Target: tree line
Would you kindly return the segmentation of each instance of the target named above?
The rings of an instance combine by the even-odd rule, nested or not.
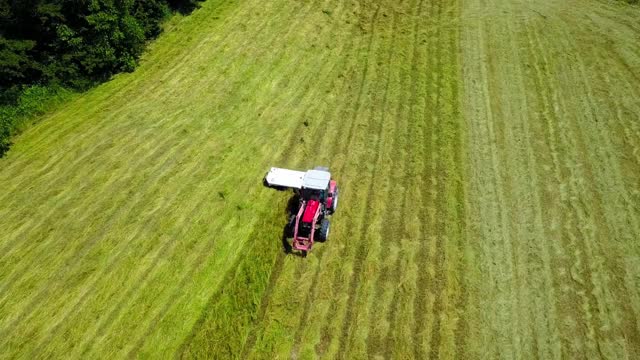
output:
[[[148,39],[156,37],[161,31],[161,23],[174,11],[189,12],[195,8],[199,0],[0,0],[0,157],[8,149],[10,136],[14,129],[15,118],[28,113],[30,109],[19,109],[41,101],[33,96],[55,97],[59,89],[73,89],[82,90],[107,79],[115,73],[134,69]]]

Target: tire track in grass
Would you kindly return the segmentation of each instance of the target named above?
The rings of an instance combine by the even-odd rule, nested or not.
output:
[[[457,142],[453,148],[457,149],[454,161],[457,165],[456,172],[461,177],[456,183],[455,193],[459,195],[458,202],[463,205],[463,209],[459,209],[457,214],[460,225],[459,257],[457,271],[459,278],[460,293],[455,303],[459,316],[456,327],[453,331],[453,342],[455,346],[455,357],[462,358],[470,358],[467,344],[469,339],[470,325],[468,305],[470,301],[470,293],[473,282],[469,280],[467,274],[470,268],[470,263],[475,263],[469,260],[469,250],[472,246],[470,239],[470,231],[468,223],[469,198],[466,191],[466,180],[469,176],[466,166],[467,160],[463,152],[468,151],[468,130],[464,118],[462,102],[463,83],[462,62],[462,27],[464,23],[462,19],[462,2],[456,1],[452,7],[452,16],[455,21],[453,26],[455,31],[451,39],[452,43],[451,48],[456,49],[455,54],[451,59],[458,65],[454,71],[456,81],[453,85],[452,90],[454,97],[453,103],[456,108],[456,118],[462,128],[457,135]]]
[[[514,249],[516,244],[512,241],[512,232],[510,228],[510,219],[511,211],[504,206],[510,199],[509,195],[512,189],[511,177],[506,163],[506,155],[501,149],[505,140],[505,129],[507,125],[507,116],[504,112],[501,102],[494,94],[500,90],[499,78],[501,73],[499,61],[501,57],[495,54],[498,50],[488,52],[489,62],[484,68],[487,83],[486,90],[486,105],[490,110],[489,120],[485,123],[490,139],[494,173],[491,180],[493,182],[492,189],[497,195],[498,200],[495,206],[496,217],[499,217],[499,223],[491,225],[500,227],[499,243],[494,245],[487,260],[493,262],[495,269],[493,269],[496,279],[497,303],[498,307],[494,311],[499,312],[498,316],[500,323],[497,327],[510,322],[511,330],[503,331],[496,328],[496,335],[502,343],[498,343],[495,350],[499,354],[503,346],[508,343],[510,355],[516,357],[521,356],[519,335],[521,331],[522,323],[518,315],[518,288],[517,268],[518,264]],[[499,35],[498,22],[493,22],[485,25],[481,38],[485,47],[483,53],[489,49],[494,49],[501,45],[497,39]],[[485,235],[492,232],[492,227],[485,230]]]
[[[530,346],[536,343],[522,340],[534,339],[532,334],[534,321],[528,317],[529,301],[535,297],[527,293],[530,286],[526,285],[527,278],[539,278],[528,267],[530,256],[530,242],[536,239],[528,239],[530,220],[533,216],[530,212],[531,206],[530,194],[535,193],[535,189],[529,191],[523,190],[521,185],[530,182],[530,168],[521,160],[527,157],[522,153],[524,132],[522,125],[526,120],[521,109],[527,109],[525,94],[521,90],[522,73],[519,68],[518,55],[516,51],[517,40],[512,37],[491,45],[497,55],[489,77],[495,79],[494,92],[496,119],[502,120],[497,127],[500,129],[498,141],[504,169],[510,169],[501,176],[505,179],[503,192],[505,196],[504,210],[508,212],[507,229],[509,236],[507,250],[512,263],[511,284],[513,295],[509,302],[511,315],[517,328],[512,335],[515,357],[522,358],[523,354],[535,352]],[[512,21],[495,21],[495,37],[497,38],[503,34],[517,34],[517,30],[512,25]],[[516,10],[507,2],[501,10],[518,17]],[[544,315],[538,315],[538,320],[543,319]],[[523,203],[528,205],[523,208]]]
[[[443,287],[440,298],[442,307],[443,321],[440,325],[441,341],[439,356],[448,357],[455,357],[455,352],[458,348],[455,342],[455,334],[459,321],[459,315],[460,309],[455,307],[463,296],[465,276],[463,272],[457,275],[455,271],[463,261],[464,235],[466,230],[464,180],[462,154],[464,147],[465,128],[463,127],[460,109],[458,76],[459,52],[457,17],[457,1],[444,7],[443,21],[451,27],[444,27],[445,36],[443,41],[447,43],[444,60],[442,67],[442,78],[445,82],[444,91],[440,99],[442,103],[440,112],[444,120],[442,137],[447,146],[438,147],[447,149],[441,163],[444,168],[436,174],[446,174],[446,181],[443,185],[445,200],[441,203],[446,216],[444,225],[446,238],[443,267],[444,276]],[[432,350],[436,347],[432,344]]]
[[[489,255],[492,259],[487,260],[498,262],[496,272],[498,286],[499,300],[498,304],[501,308],[493,310],[501,312],[500,321],[503,323],[509,321],[512,325],[512,332],[497,330],[496,334],[502,342],[509,341],[514,358],[521,357],[520,338],[522,331],[522,324],[519,314],[518,267],[519,263],[517,255],[517,241],[512,241],[516,236],[511,226],[511,210],[509,206],[510,196],[513,190],[512,176],[507,172],[509,156],[502,149],[509,146],[504,144],[509,141],[507,133],[510,125],[506,121],[509,117],[507,104],[508,100],[503,98],[510,90],[502,90],[504,86],[501,81],[503,68],[512,69],[511,64],[504,64],[500,62],[507,56],[501,56],[503,52],[511,51],[510,47],[499,40],[500,34],[510,31],[505,27],[505,22],[493,21],[486,26],[485,33],[488,39],[486,46],[491,49],[489,53],[490,59],[486,68],[489,85],[487,90],[490,100],[487,106],[491,106],[492,118],[486,123],[494,146],[492,151],[496,152],[496,157],[500,172],[493,176],[497,177],[495,191],[500,193],[501,198],[496,207],[496,211],[501,218],[501,226],[504,232],[500,239],[500,247],[505,251],[496,256],[494,247]],[[509,293],[505,298],[500,293]]]
[[[493,249],[491,257],[496,258],[495,251],[501,252],[501,257],[497,257],[500,263],[497,275],[500,284],[498,288],[499,293],[508,293],[508,297],[499,296],[501,306],[505,314],[499,318],[503,323],[509,321],[512,325],[512,331],[497,331],[497,335],[504,342],[508,341],[513,356],[522,357],[521,339],[522,329],[525,325],[520,317],[519,290],[520,280],[518,274],[520,260],[517,253],[517,242],[512,240],[516,235],[511,227],[512,221],[512,211],[509,207],[502,205],[510,202],[514,186],[508,163],[509,154],[501,149],[509,147],[505,143],[509,140],[507,132],[510,124],[508,110],[496,96],[495,93],[499,93],[501,85],[499,80],[502,72],[500,61],[503,57],[498,54],[492,55],[500,50],[494,50],[487,67],[487,80],[491,83],[488,88],[490,99],[488,103],[492,108],[492,121],[487,123],[491,137],[495,143],[492,151],[497,153],[495,158],[498,162],[499,173],[495,176],[496,190],[500,194],[497,210],[501,218],[500,226],[503,231],[500,245],[504,251]],[[487,27],[486,34],[489,40],[486,44],[491,50],[503,45],[496,39],[502,29],[497,26],[500,22],[493,22]],[[496,349],[500,352],[500,346]],[[507,90],[508,94],[513,91]],[[506,269],[502,266],[506,264]]]
[[[491,328],[508,327],[513,323],[503,309],[512,296],[510,292],[513,288],[499,275],[513,273],[511,258],[505,258],[503,252],[508,241],[505,234],[506,228],[505,212],[497,205],[504,203],[503,187],[495,138],[494,122],[497,116],[492,109],[491,94],[492,85],[488,74],[492,59],[487,53],[488,46],[485,39],[487,28],[483,18],[474,17],[468,23],[476,25],[467,30],[463,29],[465,47],[469,48],[470,60],[465,62],[464,71],[467,119],[469,131],[468,139],[472,149],[469,153],[473,173],[469,178],[469,192],[478,198],[468,203],[471,208],[469,212],[471,233],[478,235],[478,241],[484,241],[479,250],[480,270],[486,274],[486,283],[490,284],[478,306],[486,310],[479,314],[481,322],[498,322]],[[489,334],[480,335],[492,339],[476,347],[480,357],[494,357],[499,356],[514,357],[512,337],[507,339],[495,330],[490,328]],[[473,11],[482,11],[486,6],[481,0],[473,5]],[[507,328],[504,332],[511,334],[515,332]],[[490,318],[495,313],[499,319]]]
[[[435,234],[434,271],[432,282],[434,301],[431,311],[433,320],[429,343],[429,357],[433,359],[439,357],[441,337],[441,329],[443,308],[442,299],[447,286],[447,275],[442,273],[447,260],[447,251],[443,237],[447,236],[446,223],[448,214],[445,205],[447,193],[447,172],[444,162],[449,149],[444,140],[445,132],[445,122],[443,110],[443,82],[444,72],[443,52],[447,51],[448,44],[444,42],[442,29],[443,17],[443,6],[442,1],[437,1],[436,20],[438,28],[435,37],[438,41],[434,65],[438,72],[435,77],[435,99],[434,108],[436,112],[434,131],[432,135],[434,140],[435,156],[433,166],[434,172],[432,176],[435,181],[435,215],[434,230]]]
[[[503,80],[512,77],[517,80],[519,74],[513,62],[509,58],[517,58],[513,42],[496,41],[498,44],[488,44],[491,48],[495,47],[495,60],[490,63],[488,80],[493,82],[493,114],[493,124],[491,131],[496,137],[498,156],[504,164],[499,187],[504,203],[497,211],[501,212],[503,229],[502,242],[506,255],[500,261],[501,265],[507,265],[507,279],[503,276],[500,285],[509,290],[509,298],[503,298],[500,303],[506,310],[506,315],[500,319],[503,323],[507,321],[511,322],[514,328],[511,335],[508,331],[498,331],[498,335],[505,341],[509,340],[515,357],[522,357],[523,350],[526,354],[532,350],[523,348],[522,338],[530,338],[531,322],[522,312],[526,305],[522,302],[522,289],[528,289],[521,284],[527,279],[522,276],[527,273],[526,267],[527,257],[520,252],[523,236],[518,229],[527,222],[531,215],[521,215],[523,210],[518,205],[525,199],[516,192],[520,191],[518,176],[523,173],[527,173],[529,169],[521,166],[520,156],[514,155],[521,147],[521,137],[523,132],[520,128],[514,132],[511,130],[522,122],[520,109],[527,107],[519,102],[524,98],[523,94],[510,97],[518,91],[512,88],[514,82]],[[502,33],[515,33],[508,20],[492,26],[493,32],[487,32],[489,36],[498,38]],[[514,9],[508,8],[504,12],[513,13]],[[510,106],[517,101],[518,105]],[[513,149],[506,152],[502,149]],[[512,118],[516,121],[506,121]],[[518,219],[522,216],[526,219]]]
[[[492,271],[495,277],[496,289],[496,305],[490,304],[498,314],[498,327],[510,323],[512,329],[504,331],[497,329],[495,335],[499,340],[495,349],[497,355],[502,351],[501,347],[508,346],[508,353],[515,357],[519,356],[518,337],[512,334],[519,334],[521,323],[517,316],[516,265],[514,255],[513,244],[509,227],[509,210],[504,208],[501,204],[506,204],[508,199],[508,193],[511,189],[510,178],[504,165],[498,141],[504,140],[505,117],[500,102],[492,94],[498,87],[496,80],[500,73],[500,65],[496,63],[499,58],[486,50],[497,46],[490,42],[496,40],[492,31],[496,28],[494,23],[489,24],[485,23],[480,34],[483,48],[481,53],[489,57],[488,64],[482,68],[484,80],[488,83],[485,87],[485,102],[489,116],[485,126],[485,130],[489,137],[493,174],[489,175],[491,183],[490,188],[499,201],[489,206],[495,206],[495,214],[496,222],[484,228],[484,236],[493,231],[496,227],[500,228],[498,242],[494,242],[486,260],[494,264]]]
[[[458,25],[461,46],[460,61],[461,97],[460,103],[463,111],[467,129],[465,145],[467,149],[468,164],[465,170],[469,178],[464,190],[471,194],[465,203],[466,210],[465,219],[467,241],[465,254],[468,262],[466,268],[462,261],[458,272],[469,272],[474,276],[481,263],[480,257],[482,252],[478,241],[474,241],[480,230],[475,218],[476,202],[473,195],[478,188],[477,181],[479,176],[474,169],[480,155],[485,158],[486,154],[482,153],[478,156],[472,156],[481,152],[478,148],[477,130],[478,124],[483,117],[480,113],[482,107],[479,103],[483,93],[478,90],[477,73],[482,73],[476,69],[471,69],[468,62],[475,68],[480,64],[477,60],[480,52],[469,49],[470,45],[477,46],[475,39],[470,38],[474,28],[480,28],[479,19],[469,16],[469,12],[475,15],[477,10],[477,2],[472,4],[459,5],[460,21]],[[455,343],[464,350],[457,350],[460,357],[481,357],[480,352],[473,348],[473,338],[477,336],[477,330],[466,324],[475,322],[480,323],[477,307],[472,306],[479,302],[475,297],[470,301],[470,293],[478,294],[476,282],[472,280],[465,284],[466,296],[462,297],[463,307],[467,309],[467,304],[471,304],[471,311],[467,310],[463,317],[463,326],[458,327],[455,336]],[[474,94],[474,90],[478,95],[471,95],[472,99],[468,99],[470,93]]]
[[[416,294],[414,302],[414,332],[413,342],[414,359],[424,358],[423,351],[424,334],[423,326],[429,321],[424,318],[427,311],[427,304],[430,275],[426,268],[421,268],[421,264],[428,265],[432,259],[430,255],[429,246],[431,237],[430,230],[434,228],[433,223],[432,205],[434,201],[430,198],[433,192],[428,181],[420,185],[421,204],[420,211],[420,219],[424,219],[420,223],[421,233],[424,237],[420,241],[418,252],[418,275],[416,279]],[[430,169],[434,161],[433,141],[434,135],[434,111],[435,107],[431,95],[432,87],[435,82],[435,58],[429,49],[437,49],[437,46],[431,46],[430,37],[425,40],[427,61],[426,71],[428,72],[424,99],[425,103],[424,123],[422,135],[424,152],[424,160],[421,179],[429,179],[433,171]],[[431,0],[428,14],[431,18],[436,12],[439,0]],[[438,34],[440,27],[436,25],[436,34],[433,38],[438,39]]]
[[[294,22],[289,28],[289,32],[290,31],[296,27]],[[85,203],[90,203],[92,199],[91,197],[87,197]],[[75,191],[75,186],[69,186],[68,189],[74,189]],[[106,186],[104,188],[106,192],[109,188],[110,187]],[[168,139],[165,143],[166,144],[171,143]],[[308,10],[310,10],[314,7],[310,6],[309,6]],[[57,207],[60,207],[64,205],[64,203],[62,203]],[[83,178],[83,176],[78,176],[79,179]],[[175,131],[170,131],[170,133],[175,133]],[[41,244],[41,246],[45,245],[46,244]],[[267,71],[263,72],[267,74]],[[275,36],[272,38],[275,39]],[[54,212],[53,209],[52,212]],[[2,261],[1,259],[0,262]]]
[[[538,210],[536,202],[529,197],[538,193],[539,189],[529,187],[535,171],[528,159],[527,151],[529,147],[525,145],[530,143],[527,130],[528,120],[527,114],[520,109],[528,109],[522,71],[519,60],[510,62],[497,66],[504,69],[506,74],[512,74],[511,80],[500,79],[501,94],[511,101],[504,101],[504,118],[513,120],[505,123],[504,148],[511,149],[505,155],[506,168],[510,169],[508,194],[509,208],[513,209],[510,215],[510,231],[518,241],[513,241],[514,280],[516,289],[516,296],[513,302],[515,315],[518,319],[519,328],[516,336],[517,356],[522,357],[524,353],[538,353],[538,342],[545,344],[550,340],[541,338],[546,332],[536,335],[538,329],[536,325],[545,320],[548,312],[532,309],[531,302],[536,303],[537,297],[530,293],[531,283],[543,277],[536,273],[540,267],[531,245],[537,240],[532,231],[538,226],[530,220],[537,218],[535,214]],[[506,44],[509,52],[500,60],[521,59],[517,47],[517,38],[512,38]],[[501,32],[516,35],[519,31],[508,20]],[[515,14],[518,10],[508,4],[507,11]],[[524,208],[521,204],[528,204]]]

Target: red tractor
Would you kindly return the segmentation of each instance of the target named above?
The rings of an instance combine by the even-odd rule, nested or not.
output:
[[[301,251],[304,257],[312,248],[314,241],[324,242],[328,238],[330,227],[328,216],[334,213],[338,204],[338,189],[336,181],[332,179],[328,167],[317,167],[306,172],[277,168],[271,168],[264,179],[264,185],[280,190],[292,189],[298,198],[297,211],[292,211],[290,222],[290,228],[293,234],[292,248]]]

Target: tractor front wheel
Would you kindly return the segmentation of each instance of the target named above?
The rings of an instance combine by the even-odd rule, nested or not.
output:
[[[328,238],[330,228],[330,224],[329,220],[325,218],[325,219],[322,220],[319,230],[318,235],[318,240],[319,242],[323,242],[327,240]]]

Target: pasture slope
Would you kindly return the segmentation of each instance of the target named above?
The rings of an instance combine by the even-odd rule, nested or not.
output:
[[[440,0],[209,0],[189,17],[172,19],[165,34],[152,44],[140,67],[83,95],[21,135],[8,155],[0,161],[0,358],[206,357],[267,358],[640,358],[640,74],[640,8],[602,1]],[[331,238],[304,258],[283,254],[281,239],[288,194],[262,188],[260,179],[269,166],[306,168],[328,164],[341,184],[341,207],[332,220]]]

